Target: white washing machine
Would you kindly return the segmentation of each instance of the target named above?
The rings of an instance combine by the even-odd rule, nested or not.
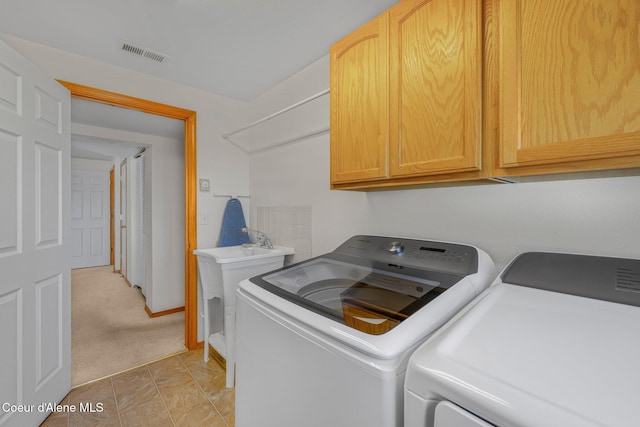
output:
[[[421,240],[373,236],[354,236],[331,253],[264,275],[241,281],[237,296],[236,427],[317,427],[338,426],[361,427],[401,427],[403,423],[403,383],[409,356],[416,347],[487,287],[495,274],[493,262],[485,252],[468,245]]]
[[[407,372],[405,391],[405,427],[550,426],[617,426],[640,426],[640,260],[553,253],[525,253],[514,259],[489,288],[437,332],[412,355]]]

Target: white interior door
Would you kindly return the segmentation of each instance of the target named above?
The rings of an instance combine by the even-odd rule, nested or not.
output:
[[[89,171],[71,170],[71,224],[72,268],[81,268],[110,265],[110,241],[109,237],[110,225],[109,175],[109,171]]]
[[[131,284],[140,288],[143,295],[146,295],[145,276],[146,261],[145,240],[145,167],[145,155],[144,153],[137,157],[128,160],[132,162],[133,168],[133,173],[129,180],[130,188],[133,194],[131,198],[132,202],[130,206],[132,214],[130,218],[129,225],[132,238],[131,246],[132,252],[130,257],[131,261],[129,265],[131,274]]]
[[[42,402],[60,402],[68,392],[71,384],[70,298],[70,210],[70,93],[6,44],[0,41],[0,201],[0,342],[0,426],[37,426],[48,414],[37,410],[37,405]],[[33,412],[14,411],[10,405],[35,405]]]
[[[127,198],[127,164],[125,158],[120,165],[120,240],[120,257],[121,273],[125,278],[128,277],[127,250],[128,245],[127,232],[127,205],[128,207]]]

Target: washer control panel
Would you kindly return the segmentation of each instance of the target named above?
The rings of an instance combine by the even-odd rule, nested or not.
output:
[[[423,240],[393,237],[360,235],[352,237],[334,251],[345,255],[371,259],[373,261],[382,262],[395,265],[464,275],[476,273],[478,266],[478,257],[477,250],[473,247],[460,244]]]

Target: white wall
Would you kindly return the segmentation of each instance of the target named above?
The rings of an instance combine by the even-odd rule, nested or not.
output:
[[[312,205],[312,253],[318,255],[332,250],[353,234],[363,233],[449,240],[474,244],[488,252],[500,268],[518,253],[528,250],[565,251],[640,258],[640,177],[608,178],[513,184],[479,185],[428,189],[369,192],[329,191],[329,134],[280,148],[253,154],[251,158],[251,219],[255,222],[258,206]],[[250,105],[252,117],[273,112],[328,87],[330,75],[327,56],[255,100]],[[314,127],[320,116],[328,118],[328,111],[309,112],[308,120]]]

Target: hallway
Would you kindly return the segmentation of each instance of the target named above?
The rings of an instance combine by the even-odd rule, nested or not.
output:
[[[184,311],[150,319],[145,311],[145,300],[138,289],[129,287],[121,275],[112,271],[113,266],[105,266],[72,270],[72,313],[71,317],[72,331],[72,386],[76,386],[87,382],[123,371],[185,350],[184,341]]]

